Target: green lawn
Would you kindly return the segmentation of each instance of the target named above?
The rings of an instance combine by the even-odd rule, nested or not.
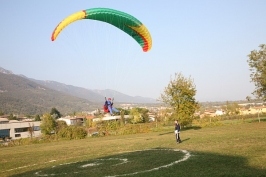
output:
[[[81,140],[64,141],[42,144],[35,144],[26,146],[6,147],[0,148],[0,176],[15,176],[19,177],[46,176],[91,176],[95,177],[100,176],[141,176],[145,177],[178,176],[208,176],[212,177],[217,176],[266,176],[266,121],[259,122],[235,124],[228,124],[223,126],[207,128],[200,128],[181,130],[181,139],[184,141],[180,144],[176,144],[173,132],[173,126],[161,132],[120,136],[110,136],[95,138],[89,138]]]

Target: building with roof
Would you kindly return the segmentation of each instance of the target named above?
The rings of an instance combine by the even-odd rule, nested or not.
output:
[[[32,137],[37,137],[41,135],[40,124],[42,122],[38,121],[31,121],[27,122],[25,121],[9,120],[6,118],[0,118],[0,138],[4,139],[8,138],[9,139],[16,139]],[[33,131],[29,131],[31,127]]]

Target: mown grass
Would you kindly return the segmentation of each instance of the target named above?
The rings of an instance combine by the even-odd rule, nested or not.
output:
[[[190,129],[185,129],[181,131],[181,139],[184,141],[180,144],[176,144],[172,126],[160,132],[118,136],[110,136],[95,138],[88,138],[80,140],[63,141],[40,144],[35,144],[24,146],[17,146],[0,148],[0,176],[28,177],[31,176],[100,176],[122,176],[128,174],[127,176],[161,176],[228,176],[266,176],[266,121],[259,122],[243,123],[228,123],[222,126]],[[186,160],[179,163],[173,163],[184,158],[184,152],[178,151],[174,149],[187,150],[191,156]]]

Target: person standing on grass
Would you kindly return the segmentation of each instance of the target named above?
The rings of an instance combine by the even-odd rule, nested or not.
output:
[[[177,143],[181,143],[180,134],[180,123],[179,125],[178,120],[176,120],[175,123],[175,129],[176,141]]]

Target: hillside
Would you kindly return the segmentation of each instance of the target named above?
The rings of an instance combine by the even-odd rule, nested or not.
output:
[[[156,103],[156,100],[151,98],[147,98],[138,96],[133,97],[116,91],[108,89],[104,90],[92,90],[65,84],[53,81],[45,81],[41,80],[29,79],[39,84],[51,89],[70,95],[77,97],[86,99],[93,102],[103,102],[104,97],[107,96],[111,97],[115,97],[115,101],[118,103]]]
[[[54,81],[50,81],[46,80],[45,81],[41,80],[29,79],[41,85],[54,90],[70,95],[81,98],[86,99],[93,102],[103,102],[103,96],[96,93],[90,90],[84,88],[72,86],[73,85],[68,85]]]
[[[98,107],[96,104],[84,99],[79,98],[62,93],[43,86],[20,76],[12,74],[12,72],[7,72],[1,68],[3,70],[0,74],[0,111],[5,113],[22,114],[41,114],[46,112],[50,112],[51,108],[55,107],[63,114],[70,113],[76,111],[92,111]],[[5,73],[2,72],[5,71]]]

